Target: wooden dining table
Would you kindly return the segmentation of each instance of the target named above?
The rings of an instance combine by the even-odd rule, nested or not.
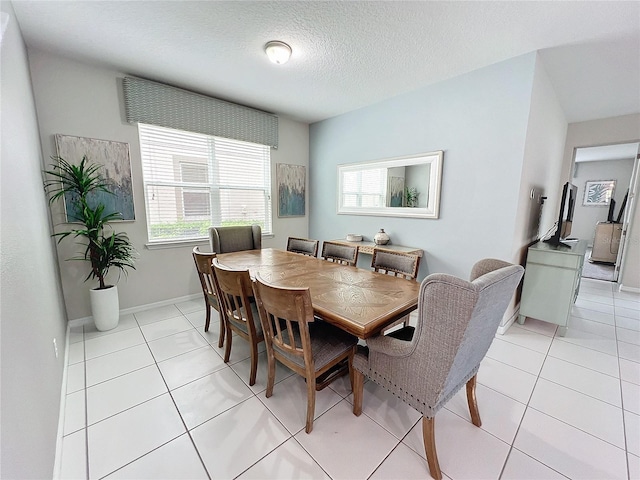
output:
[[[265,249],[241,251],[216,255],[220,264],[233,269],[248,269],[253,280],[259,273],[261,280],[274,285],[284,287],[309,288],[315,314],[330,323],[362,339],[376,335],[399,319],[416,309],[420,284],[418,282],[351,266],[342,265],[313,257],[275,249]]]

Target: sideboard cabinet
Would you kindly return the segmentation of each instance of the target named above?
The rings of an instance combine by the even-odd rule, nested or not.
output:
[[[558,334],[564,337],[571,310],[579,291],[583,263],[587,245],[585,239],[574,242],[567,242],[569,246],[554,246],[540,241],[528,249],[518,323],[523,324],[526,317],[534,318],[559,325]]]

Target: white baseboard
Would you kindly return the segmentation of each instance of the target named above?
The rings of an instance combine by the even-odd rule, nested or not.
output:
[[[200,293],[164,300],[161,301],[120,310],[120,316],[125,315],[150,309],[188,301],[202,298],[202,293]],[[93,322],[92,315],[71,320],[67,323],[72,326],[82,325]]]
[[[68,357],[70,333],[70,323],[67,324],[64,353],[64,363],[61,387],[60,410],[59,408],[58,424],[56,440],[56,445],[53,474],[53,480],[57,480],[60,478],[62,465],[62,451],[64,432],[64,419],[66,407],[68,364]]]
[[[509,328],[517,319],[519,315],[519,304],[518,306],[513,313],[506,321],[505,323],[500,325],[497,330],[497,334],[503,335]]]
[[[620,291],[635,293],[640,293],[640,288],[631,287],[625,286],[622,284],[620,284],[619,288],[619,292]]]

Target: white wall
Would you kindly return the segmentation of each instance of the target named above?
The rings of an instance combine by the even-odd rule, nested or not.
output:
[[[515,222],[513,260],[523,264],[527,246],[545,232],[552,224],[560,201],[556,198],[555,189],[561,172],[563,149],[565,142],[567,126],[565,117],[547,73],[537,53],[536,64],[531,100],[531,106],[527,128],[518,199],[518,205]],[[549,196],[542,206],[541,196]]]
[[[129,308],[202,292],[191,256],[192,246],[149,251],[145,246],[147,237],[142,176],[137,126],[128,124],[124,119],[121,86],[122,73],[95,67],[39,51],[30,50],[29,55],[44,156],[48,158],[55,153],[54,133],[125,142],[130,143],[136,221],[120,223],[117,228],[127,232],[139,254],[136,269],[119,282],[120,308]],[[65,241],[59,248],[60,264],[66,308],[70,319],[80,318],[91,315],[87,291],[95,285],[83,282],[87,274],[87,265],[83,262],[65,262],[77,249],[72,242]],[[275,186],[275,163],[308,165],[308,125],[283,118],[279,119],[279,149],[272,149],[272,178]],[[306,237],[308,233],[308,217],[278,219],[277,214],[276,189],[273,190],[273,220],[274,236],[263,240],[263,247],[285,247],[287,235]],[[208,251],[208,241],[202,244]],[[53,223],[59,223],[61,218],[56,218]]]
[[[616,203],[614,214],[617,218],[625,195],[629,187],[634,163],[633,159],[621,160],[593,161],[576,163],[574,170],[574,175],[571,181],[578,189],[576,206],[573,219],[571,237],[587,240],[589,245],[593,244],[596,222],[607,221],[609,206],[583,206],[585,185],[586,181],[603,180],[616,180],[616,186],[613,197]]]
[[[432,272],[444,272],[467,278],[472,266],[480,258],[491,257],[512,260],[514,232],[535,65],[536,54],[528,54],[497,64],[352,112],[311,125],[310,153],[311,185],[310,235],[321,240],[343,238],[348,233],[359,233],[370,239],[382,227],[389,234],[393,243],[421,248],[425,251],[420,270],[421,278]],[[343,215],[336,214],[337,165],[341,164],[388,158],[431,151],[444,150],[440,220]]]
[[[573,164],[575,148],[623,143],[631,143],[640,141],[640,114],[629,115],[576,123],[571,123],[568,127],[563,159],[563,173],[561,178],[570,179]],[[622,263],[622,275],[618,282],[629,288],[640,289],[640,208],[635,208],[633,220],[633,227],[628,234],[628,249]],[[559,191],[562,185],[558,183]]]
[[[0,232],[1,378],[1,458],[0,477],[7,479],[37,479],[52,478],[53,474],[65,348],[66,321],[55,257],[55,249],[50,234],[48,209],[42,186],[41,170],[43,165],[26,51],[10,2],[0,3],[0,10],[11,16],[0,47],[1,78],[0,177],[0,212],[2,227]],[[57,341],[59,357],[54,355],[53,338]]]

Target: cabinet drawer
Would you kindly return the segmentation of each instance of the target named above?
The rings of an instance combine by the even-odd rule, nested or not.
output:
[[[576,269],[580,267],[582,262],[582,255],[566,254],[558,252],[539,251],[531,249],[528,252],[527,263],[533,263],[568,268]]]

